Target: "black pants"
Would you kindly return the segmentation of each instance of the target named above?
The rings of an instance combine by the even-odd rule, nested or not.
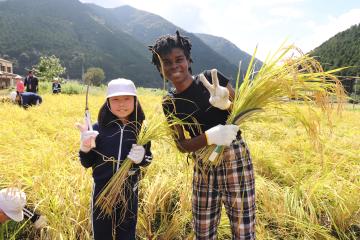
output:
[[[96,197],[100,192],[103,186],[95,187],[93,197],[92,221],[93,227],[93,234],[95,240],[136,240],[136,225],[137,221],[138,201],[138,190],[129,189],[127,190],[128,202],[127,210],[125,214],[125,218],[121,219],[120,212],[120,206],[114,209],[113,213],[111,217],[102,215],[100,213],[100,209],[96,208],[94,204],[96,200]]]

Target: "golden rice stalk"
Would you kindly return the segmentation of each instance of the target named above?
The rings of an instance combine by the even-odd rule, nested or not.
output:
[[[121,213],[125,213],[126,208],[127,204],[127,197],[125,193],[126,186],[127,182],[128,174],[132,166],[132,162],[130,159],[126,158],[123,162],[118,170],[112,177],[99,195],[95,203],[96,207],[100,207],[102,213],[110,216],[113,211],[114,207],[117,205],[121,206]],[[139,133],[136,141],[138,145],[144,145],[151,141],[171,141],[171,132],[169,126],[166,121],[164,117],[158,111],[154,111],[154,112],[149,118],[149,120],[145,120]]]
[[[294,100],[301,101],[301,105],[306,104],[310,110],[309,113],[314,113],[316,105],[327,115],[329,120],[335,101],[340,111],[345,100],[345,92],[339,80],[334,74],[345,68],[340,68],[328,71],[324,71],[319,62],[312,57],[303,54],[295,46],[291,45],[286,47],[280,47],[275,54],[267,58],[259,71],[255,72],[254,57],[256,53],[256,48],[248,68],[242,84],[239,86],[239,75],[238,73],[235,91],[235,96],[233,101],[232,110],[227,120],[227,124],[233,124],[237,116],[246,113],[241,120],[235,123],[239,125],[247,121],[252,117],[264,117],[264,115],[259,115],[260,110],[266,110],[272,108],[279,109],[283,115],[291,115],[302,123],[315,142],[318,135],[318,118],[316,114],[312,114],[305,116],[298,110],[289,110],[288,105],[284,103]],[[216,156],[214,162],[208,161],[206,163],[219,164],[221,154],[224,150],[224,147],[212,145],[204,148],[198,151],[202,159],[208,159]],[[218,154],[213,154],[215,147]]]
[[[0,103],[12,103],[12,101],[9,97],[5,96],[0,96]]]
[[[138,237],[146,239],[184,239],[186,234],[186,225],[191,222],[191,193],[188,192],[190,181],[184,183],[184,175],[180,174],[175,177],[164,174],[158,174],[151,179],[151,181],[148,180],[143,183],[147,186],[142,189],[142,200],[139,206],[138,227]],[[180,180],[184,184],[177,184]]]

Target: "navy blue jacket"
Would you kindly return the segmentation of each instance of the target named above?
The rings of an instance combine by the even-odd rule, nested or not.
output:
[[[81,164],[86,168],[92,167],[94,182],[98,185],[103,185],[107,183],[121,165],[124,160],[125,160],[131,149],[132,145],[136,143],[136,137],[135,133],[131,127],[127,125],[123,125],[120,121],[114,121],[109,123],[106,127],[100,128],[97,123],[93,125],[93,129],[98,131],[100,133],[96,138],[96,147],[87,153],[80,151],[79,153]],[[145,150],[145,154],[144,158],[140,164],[134,164],[130,171],[133,174],[129,177],[132,184],[136,184],[138,180],[140,172],[140,166],[146,166],[150,164],[152,159],[152,154],[150,150],[151,144],[150,142],[144,146]]]
[[[20,93],[21,103],[20,101],[21,106],[28,107],[34,105],[41,104],[42,102],[42,98],[38,94],[31,92],[22,92],[24,93]]]

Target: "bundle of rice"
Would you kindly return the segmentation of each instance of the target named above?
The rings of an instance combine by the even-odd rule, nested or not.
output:
[[[339,111],[345,100],[345,92],[340,82],[334,74],[344,69],[344,67],[329,71],[324,71],[318,61],[312,57],[302,54],[300,50],[293,45],[286,47],[282,47],[273,55],[267,58],[259,71],[255,72],[254,59],[256,48],[248,68],[242,84],[239,84],[239,73],[238,75],[235,90],[235,96],[233,103],[232,110],[227,120],[227,124],[233,124],[240,125],[251,118],[258,117],[264,117],[263,111],[265,114],[267,109],[274,108],[278,109],[281,114],[293,116],[303,124],[314,141],[318,143],[318,131],[319,123],[316,109],[319,107],[329,118],[336,101]],[[198,151],[202,158],[208,160],[207,164],[219,164],[221,154],[224,150],[224,147],[212,145]],[[290,106],[283,103],[295,100],[300,104]],[[298,107],[306,105],[308,110],[307,114]]]

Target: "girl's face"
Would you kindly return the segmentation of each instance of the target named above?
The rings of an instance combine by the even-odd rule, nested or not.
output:
[[[4,223],[8,220],[10,219],[1,209],[0,211],[0,224]]]
[[[182,83],[186,80],[188,80],[191,75],[188,70],[190,65],[189,61],[186,57],[183,50],[180,48],[173,48],[169,54],[162,56],[163,65],[164,69],[165,77],[169,80],[175,85]]]
[[[110,109],[112,113],[122,121],[126,121],[131,113],[134,111],[134,105],[135,97],[133,96],[115,96],[109,98]]]

